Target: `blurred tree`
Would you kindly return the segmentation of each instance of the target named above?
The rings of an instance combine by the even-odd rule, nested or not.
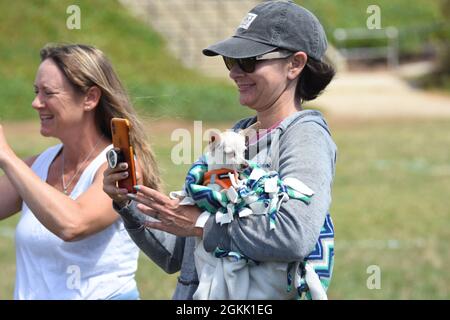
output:
[[[442,26],[437,34],[438,56],[438,62],[436,70],[431,76],[430,85],[441,87],[443,87],[450,91],[450,22],[450,0],[441,0],[441,9],[443,20]]]
[[[436,66],[432,72],[413,81],[417,85],[420,87],[435,89],[433,88],[443,89],[450,92],[450,0],[440,0],[439,2],[442,20],[438,25],[438,29],[434,34],[434,43],[436,48],[437,58]]]

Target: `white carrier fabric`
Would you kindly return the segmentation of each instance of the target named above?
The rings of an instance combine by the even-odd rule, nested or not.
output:
[[[21,217],[16,230],[16,283],[14,295],[14,299],[107,299],[130,291],[136,288],[134,276],[137,266],[137,259],[139,250],[129,236],[120,218],[104,230],[78,241],[66,242],[59,238],[44,227],[29,209],[27,205],[23,202]],[[90,187],[98,170],[106,161],[106,152],[113,147],[109,145],[85,169],[70,195],[71,199],[76,199]],[[32,166],[32,170],[39,176],[42,181],[46,181],[50,164],[61,150],[62,143],[45,150],[35,161]]]

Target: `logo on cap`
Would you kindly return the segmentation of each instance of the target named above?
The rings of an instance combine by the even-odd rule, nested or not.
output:
[[[241,22],[241,23],[238,28],[248,29],[254,20],[257,16],[257,14],[252,13],[248,13]]]

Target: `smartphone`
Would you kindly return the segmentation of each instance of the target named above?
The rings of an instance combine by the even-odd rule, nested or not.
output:
[[[133,147],[130,142],[129,135],[130,127],[130,123],[127,119],[119,118],[112,118],[111,122],[112,140],[114,148],[120,149],[118,156],[118,162],[126,162],[128,165],[128,176],[126,179],[118,181],[119,188],[123,188],[127,189],[129,193],[136,193],[136,191],[133,187],[137,184],[136,176],[134,152]]]

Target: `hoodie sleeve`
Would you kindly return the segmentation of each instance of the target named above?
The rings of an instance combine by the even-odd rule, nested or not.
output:
[[[204,229],[204,246],[207,251],[213,251],[217,247],[229,251],[237,251],[254,260],[263,262],[268,261],[278,262],[301,261],[313,250],[331,203],[331,188],[333,179],[336,148],[328,133],[316,122],[298,122],[288,127],[282,134],[279,141],[279,174],[282,179],[289,177],[297,178],[315,191],[315,193],[309,206],[298,200],[290,199],[282,205],[277,215],[276,229],[269,230],[269,219],[264,215],[253,215],[240,219],[235,219],[229,224],[221,226],[214,221],[214,217],[209,218]]]
[[[127,231],[131,238],[142,251],[159,266],[168,273],[174,273],[180,270],[182,261],[185,242],[186,238],[174,236],[173,235],[162,231],[146,228],[143,222],[154,219],[143,214],[138,210],[134,201],[132,201],[129,205],[122,208],[117,207],[114,203],[113,207],[121,216]]]

